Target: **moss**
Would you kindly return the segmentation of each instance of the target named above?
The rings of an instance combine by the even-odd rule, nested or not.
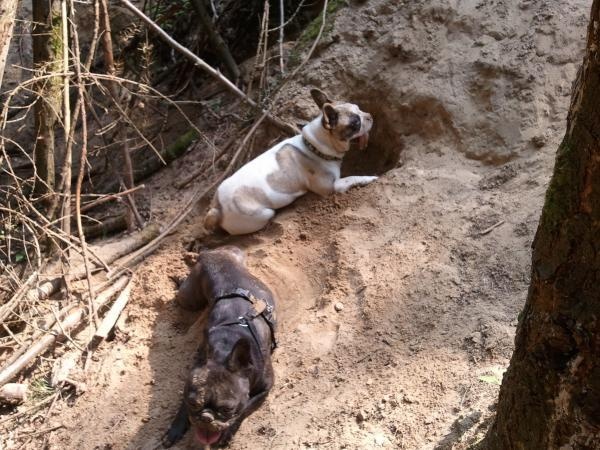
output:
[[[300,56],[302,52],[309,48],[317,37],[322,24],[323,13],[321,11],[318,16],[307,26],[298,39],[296,44],[290,53],[289,62],[289,67],[296,67],[301,61]],[[335,15],[343,6],[347,6],[347,0],[329,0],[327,7],[326,22],[321,39],[330,34],[333,29]]]
[[[62,32],[62,19],[59,13],[58,15],[53,15],[51,21],[51,30],[50,45],[56,61],[62,62],[62,51],[63,45]]]
[[[541,227],[547,231],[552,231],[562,222],[564,218],[570,215],[573,208],[576,207],[576,193],[579,182],[578,178],[579,174],[579,160],[573,151],[573,146],[568,137],[565,137],[558,150],[553,175],[548,187],[541,219]]]
[[[193,129],[188,131],[179,137],[178,137],[176,141],[166,149],[164,151],[162,155],[166,163],[168,163],[172,161],[181,155],[190,145],[194,140],[198,138],[198,133]]]

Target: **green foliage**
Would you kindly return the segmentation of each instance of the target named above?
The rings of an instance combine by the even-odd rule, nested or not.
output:
[[[554,172],[546,193],[546,199],[542,213],[541,223],[544,228],[549,229],[553,229],[559,225],[577,203],[576,189],[577,177],[579,173],[579,169],[577,165],[577,159],[573,154],[573,146],[567,134],[562,142],[556,155],[556,162],[554,168]]]
[[[503,376],[506,369],[499,367],[495,367],[490,370],[490,374],[479,376],[478,379],[483,382],[490,384],[501,385]]]
[[[179,137],[174,143],[165,150],[164,159],[168,162],[173,160],[183,153],[190,146],[192,142],[198,138],[198,135],[196,131],[192,129],[187,132]]]
[[[28,391],[30,400],[35,401],[40,401],[46,398],[51,395],[55,392],[54,388],[50,386],[48,381],[45,377],[41,377],[33,380],[29,385]]]

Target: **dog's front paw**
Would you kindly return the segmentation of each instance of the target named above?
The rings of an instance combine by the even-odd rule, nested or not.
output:
[[[375,181],[380,177],[377,176],[364,176],[362,180],[358,183],[359,185],[364,186],[369,184]]]
[[[176,443],[181,440],[188,430],[189,428],[189,423],[187,411],[184,403],[180,408],[177,414],[167,432],[163,436],[161,440],[162,441],[162,445],[166,448],[170,447]]]
[[[348,177],[340,178],[334,182],[334,191],[338,193],[343,193],[347,192],[351,188],[357,186],[364,186],[369,184],[378,179],[378,176],[350,176]]]
[[[176,443],[184,437],[182,436],[186,433],[181,433],[181,431],[176,429],[172,427],[163,435],[162,440],[162,444],[164,448],[168,448],[172,446]]]

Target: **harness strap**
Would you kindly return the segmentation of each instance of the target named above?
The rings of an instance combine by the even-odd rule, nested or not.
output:
[[[216,327],[238,325],[248,327],[252,335],[262,352],[262,346],[260,342],[256,328],[253,322],[257,317],[262,317],[269,328],[271,333],[271,354],[277,348],[277,344],[275,336],[275,321],[273,317],[274,306],[263,299],[258,299],[251,294],[249,290],[238,288],[232,290],[220,292],[215,299],[215,303],[221,300],[235,298],[241,298],[250,302],[253,306],[256,314],[252,315],[247,314],[239,317],[234,321],[221,324],[211,328],[211,330]],[[263,308],[259,310],[256,305],[261,301]]]

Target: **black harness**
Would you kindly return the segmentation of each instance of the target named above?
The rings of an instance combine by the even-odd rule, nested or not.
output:
[[[253,296],[248,289],[236,288],[236,289],[219,293],[214,300],[215,304],[221,300],[235,298],[241,298],[251,303],[256,314],[248,314],[239,317],[234,321],[224,323],[216,325],[208,331],[221,327],[237,325],[248,328],[258,346],[259,346],[262,356],[262,347],[254,322],[256,318],[261,317],[268,326],[271,332],[271,354],[277,346],[275,335],[275,329],[276,323],[274,315],[274,304],[264,299],[259,299]]]
[[[319,157],[325,160],[330,161],[338,161],[342,158],[340,157],[325,154],[320,151],[311,143],[310,143],[304,136],[302,137],[304,145],[313,153]]]

